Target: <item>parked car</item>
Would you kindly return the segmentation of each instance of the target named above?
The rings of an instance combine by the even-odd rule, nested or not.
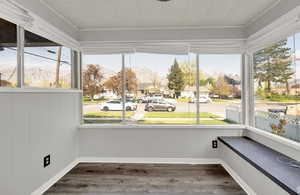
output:
[[[173,104],[164,100],[165,99],[156,99],[149,101],[145,106],[145,111],[151,112],[154,111],[165,111],[172,112],[176,110],[176,106]]]
[[[210,97],[204,95],[200,95],[199,98],[199,103],[212,103],[212,101]],[[193,99],[190,99],[189,103],[196,103],[197,99],[195,98],[191,98]]]
[[[119,111],[123,109],[122,102],[121,100],[110,100],[112,101],[108,101],[100,104],[100,109],[104,111]],[[125,109],[128,111],[135,111],[137,108],[137,104],[127,101],[125,104]]]
[[[139,98],[136,100],[140,103],[148,103],[148,102],[150,98],[149,96],[144,96]]]
[[[296,105],[288,105],[283,108],[276,108],[268,109],[268,112],[271,113],[279,114],[288,115],[300,116],[300,105],[298,104]]]

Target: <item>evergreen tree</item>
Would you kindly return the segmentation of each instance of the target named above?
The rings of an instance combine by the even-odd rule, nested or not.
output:
[[[277,63],[276,71],[278,72],[278,78],[277,76],[274,80],[277,82],[286,84],[285,85],[286,91],[286,95],[289,95],[290,91],[289,86],[289,80],[293,78],[294,72],[292,69],[290,60],[285,60],[287,61],[282,61]]]
[[[266,84],[266,92],[271,92],[272,86],[272,82],[276,82],[285,83],[287,93],[289,93],[289,89],[288,80],[292,78],[293,72],[291,67],[291,63],[290,59],[291,55],[290,48],[287,47],[287,40],[283,40],[269,47],[263,49],[255,53],[254,58],[254,77],[258,82],[259,87],[262,88],[262,83],[265,82]]]
[[[178,63],[176,59],[175,59],[174,63],[171,67],[170,71],[167,77],[168,79],[168,87],[170,90],[174,90],[177,99],[179,97],[181,92],[184,88],[185,87],[184,74],[180,68]]]

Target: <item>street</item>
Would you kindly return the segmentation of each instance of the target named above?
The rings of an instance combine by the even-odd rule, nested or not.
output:
[[[225,111],[227,106],[233,106],[237,107],[240,106],[240,103],[236,101],[232,102],[212,103],[201,103],[200,106],[200,112],[207,112],[212,113],[224,118],[226,113]],[[255,110],[263,111],[267,112],[269,108],[285,108],[285,104],[279,103],[257,103],[259,104],[255,104]],[[175,112],[196,112],[196,108],[195,104],[191,103],[177,103]],[[101,112],[101,111],[98,104],[85,104],[83,107],[83,112],[84,114],[94,112]],[[136,112],[136,115],[141,115],[139,116],[135,116],[141,118],[144,112],[144,108],[145,104],[138,104],[138,108]],[[117,111],[115,112],[119,112],[121,111]]]

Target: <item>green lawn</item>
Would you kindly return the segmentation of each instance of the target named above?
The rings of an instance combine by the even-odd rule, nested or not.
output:
[[[84,123],[87,124],[119,124],[123,121],[119,120],[98,120],[88,119],[84,119]]]
[[[142,120],[137,122],[140,124],[182,124],[189,125],[196,124],[196,121],[192,120]],[[222,125],[231,124],[227,122],[222,120],[204,120],[199,122],[201,123],[199,124],[206,125]]]
[[[212,99],[213,103],[228,103],[236,101],[240,101],[240,99],[213,99],[213,101]]]
[[[144,118],[196,118],[196,113],[184,112],[146,112]],[[206,112],[201,112],[200,114],[200,118],[220,118],[220,117],[214,114]]]
[[[121,118],[122,116],[122,112],[120,111],[109,111],[107,112],[94,112],[88,113],[84,115],[84,118]],[[134,114],[134,112],[130,111],[131,112],[126,111],[126,118],[132,117]]]
[[[108,100],[84,100],[83,103],[86,104],[99,104],[104,102]]]

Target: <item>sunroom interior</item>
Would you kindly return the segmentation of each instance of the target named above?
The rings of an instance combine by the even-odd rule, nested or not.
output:
[[[127,194],[234,194],[269,195],[300,194],[300,0],[185,0],[92,0],[88,1],[72,0],[0,0],[0,149],[1,153],[0,180],[0,194],[12,195]]]

